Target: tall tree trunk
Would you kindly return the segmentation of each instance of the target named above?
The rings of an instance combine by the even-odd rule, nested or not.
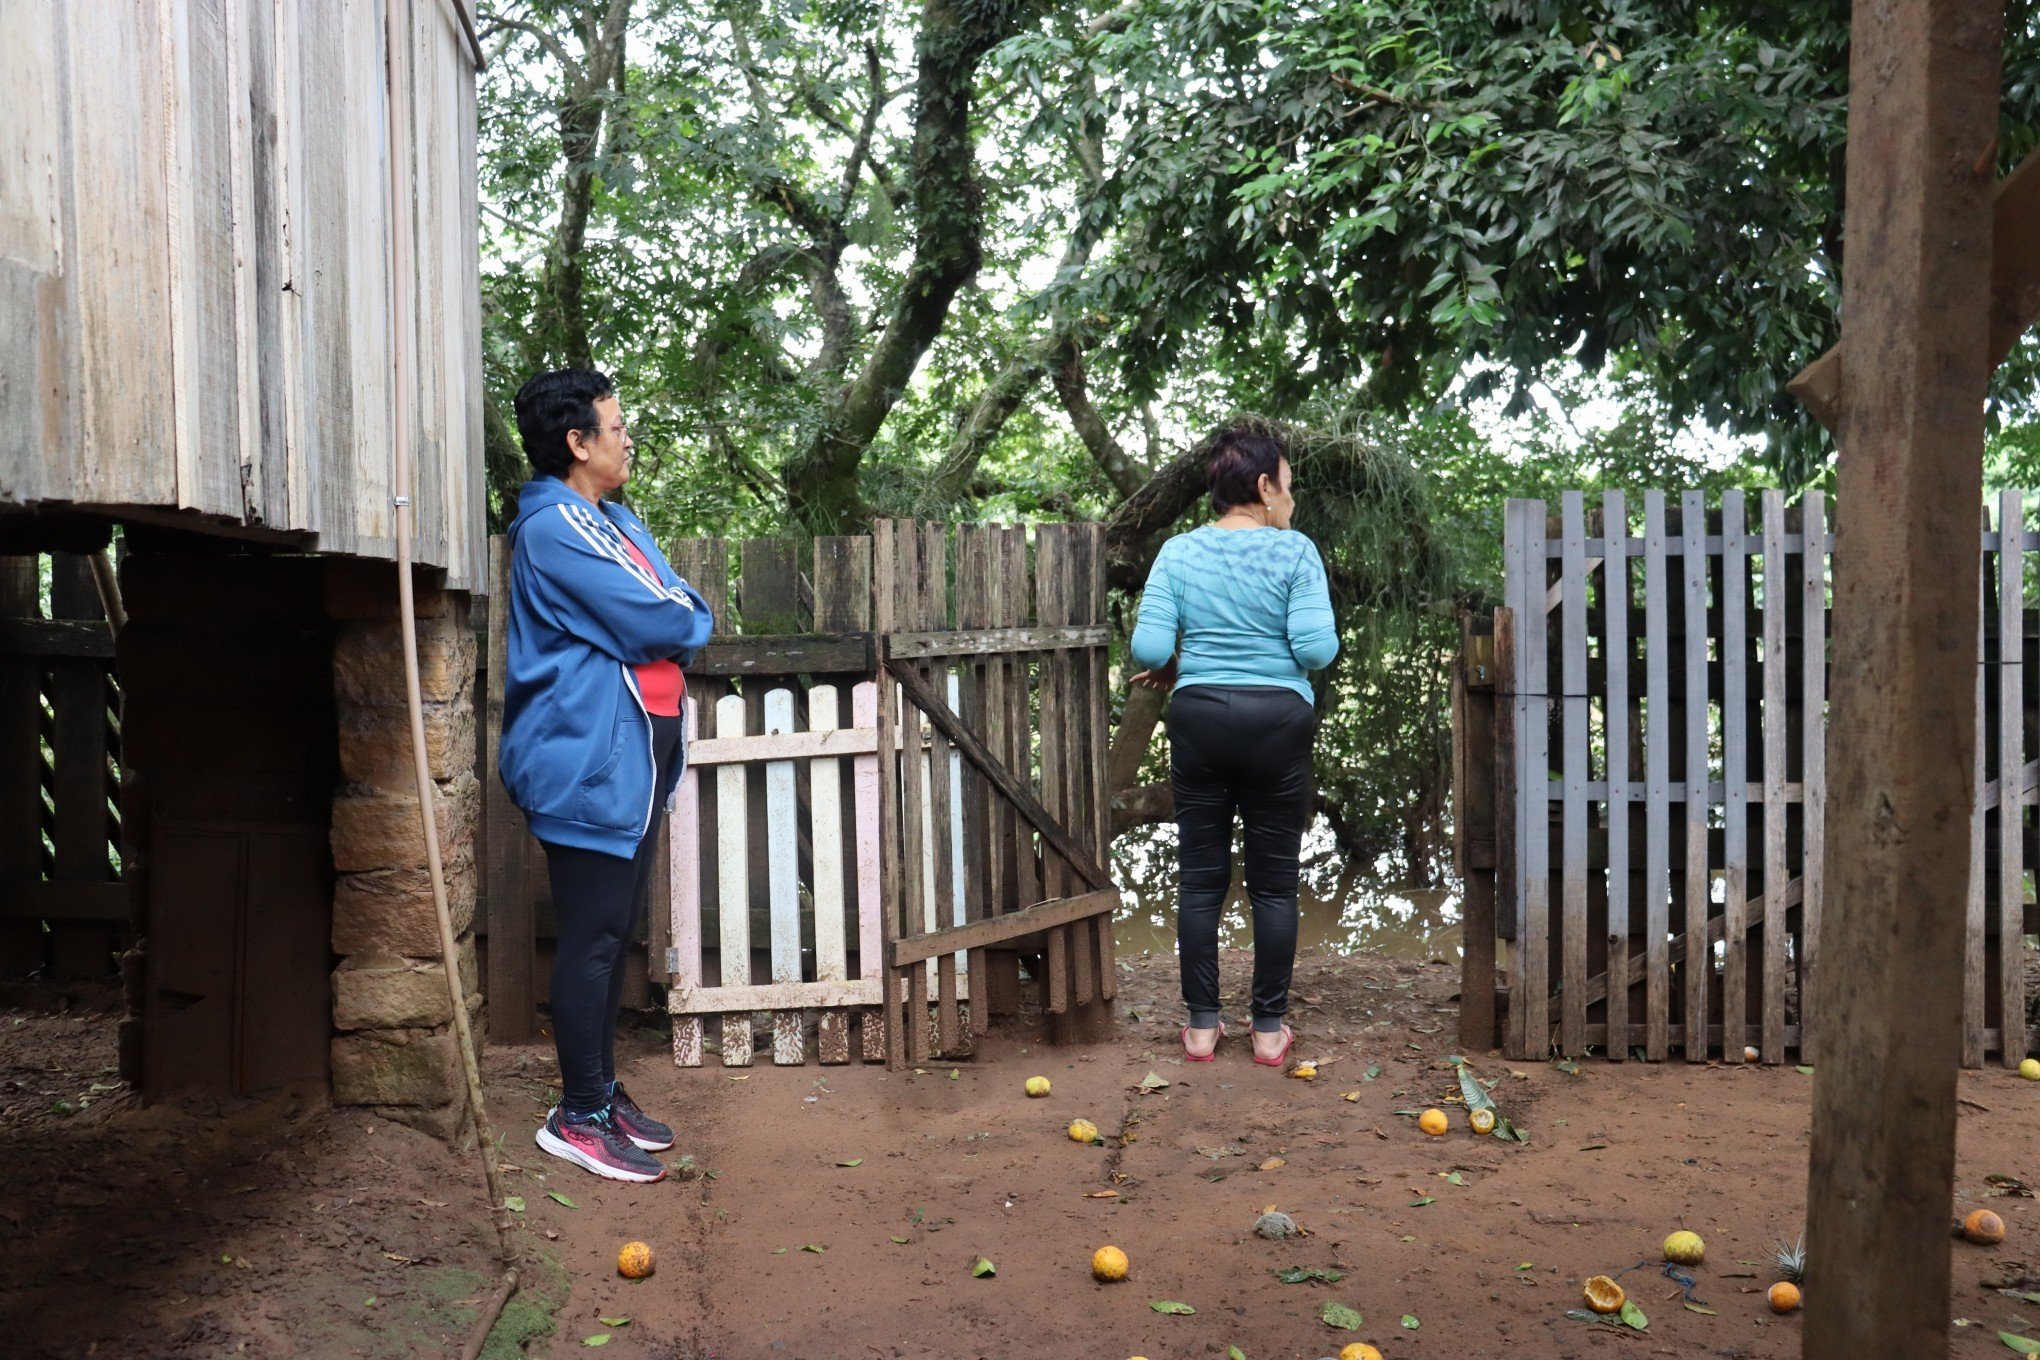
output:
[[[1029,4],[926,0],[917,39],[916,119],[910,196],[916,238],[915,251],[882,334],[856,378],[844,390],[807,445],[788,462],[787,481],[793,515],[813,533],[841,533],[862,517],[856,477],[862,458],[942,326],[956,294],[976,274],[981,258],[982,191],[977,179],[970,119],[976,67],[987,51],[1017,31],[1034,10]]]
[[[544,261],[537,319],[544,346],[568,367],[594,368],[586,295],[586,274],[583,252],[596,186],[596,165],[606,134],[616,123],[613,107],[623,94],[626,67],[625,47],[631,0],[590,0],[573,21],[584,51],[580,63],[568,70],[557,116],[565,172],[560,215]]]

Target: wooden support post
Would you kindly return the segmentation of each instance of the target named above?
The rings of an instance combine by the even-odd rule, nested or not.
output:
[[[1473,634],[1470,618],[1461,618],[1461,649],[1453,664],[1452,681],[1455,864],[1464,883],[1463,944],[1459,1033],[1461,1045],[1477,1052],[1497,1045],[1495,1022],[1496,782],[1494,637]]]
[[[1852,17],[1842,389],[1834,594],[1834,674],[1826,849],[1827,898],[1808,1199],[1811,1266],[1804,1354],[1824,1360],[1873,1352],[1934,1357],[1948,1353],[1951,1209],[1974,741],[1975,596],[1990,306],[1992,176],[1998,117],[2002,5],[1981,0],[1859,0]]]
[[[484,773],[487,862],[487,954],[488,1040],[495,1044],[519,1044],[533,1041],[538,1031],[535,968],[536,937],[527,824],[499,779],[500,737],[506,670],[508,602],[511,553],[509,538],[497,535],[488,542],[491,578],[488,605],[487,691],[481,721],[485,735]]]

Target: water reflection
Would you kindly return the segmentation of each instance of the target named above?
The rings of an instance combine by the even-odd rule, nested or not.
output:
[[[1355,864],[1339,854],[1328,830],[1321,823],[1306,837],[1299,897],[1299,948],[1324,947],[1347,953],[1368,952],[1396,960],[1458,959],[1461,955],[1460,904],[1455,890],[1401,888],[1384,883],[1372,865]],[[1176,867],[1174,827],[1157,827],[1129,833],[1114,844],[1114,866],[1125,897],[1116,921],[1115,940],[1121,954],[1142,952],[1173,953],[1176,947]],[[1252,945],[1250,914],[1237,878],[1220,927],[1221,947],[1242,948]]]

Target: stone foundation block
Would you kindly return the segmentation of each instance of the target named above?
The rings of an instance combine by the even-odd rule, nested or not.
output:
[[[440,947],[429,875],[423,867],[342,874],[335,887],[332,946],[338,954],[382,954],[413,958],[437,957]],[[476,870],[471,855],[445,864],[449,911],[456,936],[472,925],[476,903]]]
[[[351,784],[378,789],[407,790],[413,786],[413,756],[407,710],[400,704],[393,706],[344,706],[339,713],[340,764],[343,778]],[[436,781],[446,781],[474,768],[476,755],[475,711],[471,700],[426,703],[422,706],[429,774]]]
[[[341,705],[402,707],[406,704],[401,625],[395,620],[343,623],[334,642],[335,693]],[[418,638],[421,695],[426,701],[448,702],[471,697],[476,677],[478,643],[461,608],[439,619],[419,619]]]
[[[330,837],[336,870],[346,873],[419,866],[426,857],[418,799],[413,792],[369,790],[343,793],[334,799]],[[435,807],[442,860],[448,862],[473,856],[474,833],[481,812],[481,786],[472,772],[460,774],[440,788]]]
[[[451,1022],[444,970],[437,961],[405,959],[386,955],[359,955],[347,959],[333,975],[334,1023],[337,1029],[348,1032],[379,1029],[436,1028]],[[478,1001],[475,947],[472,935],[463,938],[459,945],[462,982],[471,1007]]]
[[[339,1035],[332,1041],[331,1064],[335,1104],[418,1107],[452,1105],[464,1090],[456,1045],[449,1030],[401,1029]]]

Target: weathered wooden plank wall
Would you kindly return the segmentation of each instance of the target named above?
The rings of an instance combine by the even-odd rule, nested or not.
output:
[[[1671,510],[1664,492],[1646,491],[1640,508],[1610,492],[1596,511],[1568,492],[1553,515],[1542,501],[1511,501],[1505,517],[1506,619],[1496,619],[1497,734],[1485,777],[1513,818],[1502,849],[1496,933],[1509,941],[1507,1052],[1518,1058],[1564,1053],[1781,1063],[1803,1052],[1819,967],[1831,534],[1824,496],[1726,491],[1715,508],[1691,491]],[[2028,899],[2026,867],[2040,858],[2040,761],[2029,762],[2027,728],[2040,726],[2040,638],[2027,578],[2040,536],[2027,527],[2024,492],[1996,495],[1979,546],[1977,726],[1966,943],[1963,1061],[2016,1063],[2040,1045],[2029,1017],[2026,938],[2039,911]]]
[[[453,588],[483,588],[475,71],[466,36],[446,0],[394,0],[410,43],[388,63],[380,7],[285,0],[182,0],[110,7],[96,0],[13,0],[0,6],[0,125],[9,128],[10,152],[0,165],[0,372],[0,510],[52,501],[154,514],[187,512],[215,525],[296,533],[318,551],[393,557],[391,495],[410,494],[418,511],[417,560],[447,569]],[[416,484],[390,486],[390,354],[386,65],[411,85],[410,168],[417,372],[411,393]]]

